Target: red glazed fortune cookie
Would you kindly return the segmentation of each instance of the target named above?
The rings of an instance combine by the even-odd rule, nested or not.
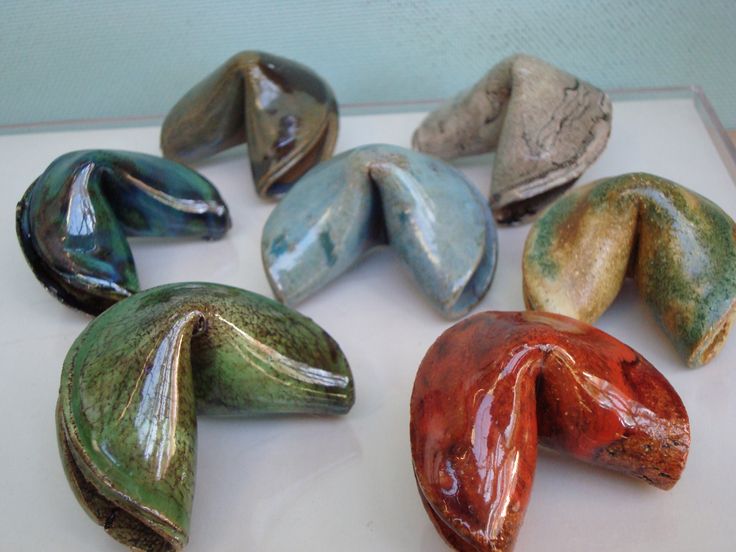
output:
[[[681,400],[667,380],[641,355],[609,335],[586,324],[564,316],[539,312],[485,312],[461,321],[442,334],[428,351],[418,370],[411,400],[410,437],[415,476],[425,508],[437,529],[450,545],[461,551],[508,551],[513,548],[529,499],[534,474],[538,443],[571,455],[575,458],[637,477],[661,489],[669,489],[677,482],[685,465],[690,441],[688,416]]]

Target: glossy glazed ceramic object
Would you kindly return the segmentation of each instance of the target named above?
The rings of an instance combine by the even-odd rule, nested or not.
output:
[[[310,69],[294,61],[263,52],[245,51],[235,55],[181,98],[166,116],[161,133],[161,148],[165,157],[188,163],[193,163],[239,144],[247,143],[253,177],[259,196],[279,197],[312,166],[330,157],[334,149],[338,126],[338,111],[334,95],[328,84]]]
[[[607,309],[617,295],[626,276],[633,277],[641,295],[676,348],[690,366],[705,364],[719,352],[725,341],[736,313],[736,227],[733,220],[711,201],[671,181],[649,174],[633,173],[597,181],[572,191],[558,200],[534,224],[528,236],[523,253],[523,287],[526,306],[531,309],[557,312],[592,323]]]
[[[27,260],[38,279],[62,302],[91,314],[97,314],[119,300],[139,290],[137,274],[126,236],[179,236],[218,239],[231,227],[227,208],[214,186],[199,174],[175,162],[140,153],[104,150],[86,150],[69,153],[57,158],[27,190],[16,209],[16,222],[18,238]]]
[[[414,149],[446,159],[495,151],[490,200],[496,221],[503,223],[519,222],[532,215],[571,185],[596,159],[605,147],[610,133],[612,108],[608,95],[593,86],[538,59],[520,54],[509,58],[494,66],[486,76],[473,87],[431,113],[414,133],[413,143]]]
[[[449,544],[461,551],[507,551],[513,548],[531,492],[538,443],[566,453],[578,459],[640,478],[659,488],[669,489],[676,483],[685,465],[690,440],[688,416],[678,395],[662,375],[638,353],[612,337],[584,323],[560,315],[531,312],[484,312],[459,322],[441,335],[428,351],[419,368],[412,393],[410,433],[414,471],[424,505],[435,526]]]
[[[195,476],[196,444],[196,413],[246,416],[268,414],[344,414],[352,407],[354,396],[352,377],[345,357],[333,339],[309,319],[268,298],[239,289],[213,284],[168,284],[135,295],[115,305],[91,322],[71,347],[64,363],[56,418],[62,461],[70,483],[85,511],[115,539],[136,550],[178,550],[187,543]]]
[[[319,165],[306,174],[271,214],[264,228],[262,240],[262,258],[271,286],[277,298],[288,305],[298,303],[350,268],[363,255],[376,246],[389,245],[408,267],[427,296],[444,315],[452,318],[464,315],[484,296],[493,278],[497,253],[496,234],[491,214],[479,192],[455,169],[432,157],[391,145],[369,145],[353,149]]]

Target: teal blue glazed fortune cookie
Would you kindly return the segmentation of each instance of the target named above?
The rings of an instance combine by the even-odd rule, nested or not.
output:
[[[16,208],[16,226],[19,242],[28,262],[39,281],[62,302],[91,314],[98,314],[116,302],[139,290],[139,282],[126,236],[221,238],[230,226],[228,209],[213,185],[198,173],[178,163],[145,154],[120,151],[86,150],[68,153],[56,159],[29,187]]]
[[[262,239],[262,258],[269,281],[276,297],[284,303],[292,305],[301,301],[347,270],[362,256],[376,246],[389,245],[409,269],[429,299],[446,317],[457,318],[469,312],[485,295],[493,278],[497,254],[496,231],[491,213],[480,193],[458,170],[433,157],[392,145],[366,145],[343,153],[313,168],[300,180],[273,211],[264,227]]]
[[[338,344],[313,321],[266,297],[236,288],[213,284],[187,283],[165,285],[135,294],[113,306],[91,322],[73,344],[64,361],[56,419],[61,460],[70,485],[83,509],[115,539],[136,551],[178,551],[187,543],[195,482],[197,415],[246,416],[281,414],[347,414],[355,400],[351,370]]]

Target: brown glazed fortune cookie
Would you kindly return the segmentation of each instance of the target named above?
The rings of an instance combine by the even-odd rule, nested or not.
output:
[[[413,148],[446,160],[495,151],[490,202],[496,221],[500,223],[517,223],[531,216],[570,186],[597,158],[605,147],[610,133],[612,108],[608,96],[596,87],[531,56],[518,54],[499,62],[475,85],[428,115],[415,132],[413,139]]]
[[[247,143],[253,178],[259,195],[263,197],[277,197],[284,194],[308,169],[331,156],[336,142],[338,123],[338,111],[333,92],[327,83],[309,68],[291,60],[263,52],[245,51],[235,55],[183,96],[166,116],[161,133],[161,148],[164,156],[185,163],[195,162],[242,143]]]
[[[429,349],[418,370],[411,399],[410,437],[414,471],[424,506],[438,531],[450,545],[461,551],[511,551],[520,528],[531,491],[538,443],[592,464],[612,469],[644,480],[660,489],[669,489],[677,482],[685,465],[690,441],[688,416],[681,400],[666,379],[637,352],[605,333],[577,320],[554,314],[537,312],[484,312],[461,321],[442,334]]]

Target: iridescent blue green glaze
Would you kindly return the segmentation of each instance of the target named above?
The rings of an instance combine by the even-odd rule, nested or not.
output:
[[[136,550],[178,550],[187,543],[195,479],[197,414],[244,416],[279,414],[345,414],[355,402],[351,370],[337,343],[313,321],[272,300],[244,290],[214,284],[188,283],[167,285],[143,291],[111,307],[88,325],[72,346],[64,362],[56,418],[62,462],[75,495],[90,516],[114,538]]]
[[[181,164],[145,154],[121,151],[85,150],[69,153],[57,158],[27,190],[16,209],[17,234],[25,256],[38,279],[61,301],[91,314],[98,314],[117,301],[139,291],[139,285],[134,262],[126,236],[221,238],[230,226],[228,210],[215,187],[202,176]]]
[[[253,180],[260,196],[275,198],[281,196],[311,167],[332,155],[338,131],[338,109],[334,94],[329,85],[311,69],[292,60],[259,51],[244,51],[233,56],[184,95],[168,113],[161,129],[161,148],[164,156],[186,163],[195,162],[242,143],[247,142]]]
[[[392,145],[367,145],[341,154],[309,171],[274,210],[265,225],[262,238],[262,256],[267,275],[276,297],[287,304],[298,303],[340,275],[376,246],[388,245],[397,253],[433,304],[448,318],[463,316],[482,299],[492,282],[497,254],[496,232],[491,213],[480,193],[458,170],[433,157]]]
[[[724,344],[736,314],[736,226],[730,216],[708,199],[676,183],[651,174],[631,173],[596,181],[571,191],[549,207],[533,225],[526,242],[523,257],[523,288],[526,305],[530,309],[561,313],[591,323],[601,316],[615,298],[626,276],[633,278],[642,296],[671,341],[690,366],[704,365],[717,354]]]

